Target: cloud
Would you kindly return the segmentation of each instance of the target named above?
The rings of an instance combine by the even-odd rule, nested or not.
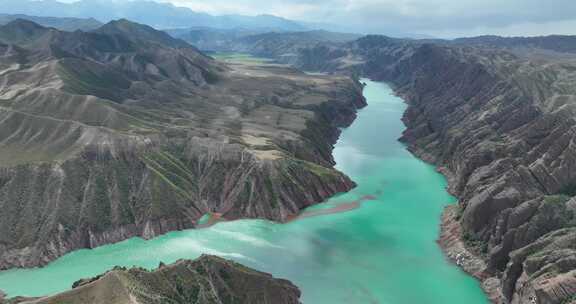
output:
[[[158,0],[161,2],[168,2],[178,6],[191,8],[192,10],[209,13],[215,15],[225,15],[230,14],[251,15],[270,14],[295,19],[302,19],[308,16],[313,16],[314,12],[318,10],[318,4],[308,1],[292,0],[288,1],[272,0],[263,2],[254,0],[213,0],[209,1],[201,0]]]
[[[525,24],[537,31],[537,24],[561,23],[570,20],[576,20],[576,1],[572,0],[412,0],[270,0],[263,1],[258,0],[161,0],[170,3],[214,14],[272,14],[284,17],[311,22],[320,22],[336,24],[341,28],[346,28],[368,32],[411,32],[442,33],[442,34],[490,31],[500,29],[507,31],[513,30],[515,25]]]

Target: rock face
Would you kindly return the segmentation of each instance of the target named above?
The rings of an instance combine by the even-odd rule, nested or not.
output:
[[[576,135],[576,57],[570,53],[569,39],[565,38],[560,50],[548,45],[544,51],[537,46],[555,40],[546,38],[524,41],[522,49],[514,48],[514,43],[497,44],[459,43],[408,41],[379,36],[368,36],[342,46],[321,45],[300,50],[295,65],[309,70],[360,75],[391,83],[410,106],[404,116],[407,129],[401,138],[417,156],[438,166],[450,181],[450,189],[459,199],[459,210],[451,211],[454,216],[446,215],[442,243],[454,260],[481,280],[494,302],[515,303],[570,303],[576,300],[575,257],[576,200],[571,197],[575,195],[576,155],[575,141]],[[532,43],[533,51],[528,50],[527,43]]]
[[[332,147],[339,135],[339,128],[351,123],[358,108],[365,105],[360,85],[347,77],[310,76],[292,69],[275,66],[223,65],[204,55],[193,47],[162,32],[124,20],[112,22],[93,32],[63,32],[23,20],[16,20],[0,28],[0,191],[0,269],[40,266],[74,249],[90,248],[136,236],[148,238],[170,231],[194,227],[205,213],[219,213],[224,219],[259,218],[283,221],[308,206],[319,202],[334,194],[351,189],[355,185],[350,179],[333,168]]]
[[[48,304],[65,303],[74,304],[98,304],[102,303],[129,304],[167,303],[184,304],[194,303],[211,304],[235,303],[240,304],[264,304],[268,303],[283,304],[299,304],[300,290],[289,281],[272,277],[272,275],[252,270],[237,263],[212,256],[205,255],[193,261],[187,260],[182,260],[170,265],[161,265],[158,269],[151,271],[139,268],[126,269],[118,267],[94,278],[81,280],[75,283],[72,290],[48,297],[32,299],[18,298],[7,300],[11,304],[21,303]]]

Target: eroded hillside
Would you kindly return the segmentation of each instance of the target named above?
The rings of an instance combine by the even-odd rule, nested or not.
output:
[[[0,28],[0,221],[0,269],[42,265],[74,249],[90,248],[136,236],[150,238],[168,231],[194,227],[199,219],[207,213],[216,213],[226,219],[261,218],[282,221],[297,213],[301,209],[354,186],[351,180],[333,168],[332,147],[339,134],[339,128],[354,120],[356,109],[365,105],[359,84],[346,77],[310,76],[292,69],[276,66],[224,65],[203,54],[184,42],[148,27],[123,20],[111,22],[92,32],[63,32],[22,20],[16,20]]]

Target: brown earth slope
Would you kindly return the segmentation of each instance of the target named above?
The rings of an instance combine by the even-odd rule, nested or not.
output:
[[[347,77],[310,76],[292,69],[275,66],[224,65],[201,53],[191,46],[154,29],[124,20],[112,22],[93,32],[63,32],[22,20],[16,20],[0,28],[0,269],[42,265],[74,249],[90,248],[136,236],[150,238],[168,231],[194,227],[200,217],[207,213],[220,213],[225,219],[258,218],[284,221],[301,209],[354,186],[350,179],[333,169],[332,146],[339,135],[339,128],[354,120],[356,109],[365,105],[360,85]]]

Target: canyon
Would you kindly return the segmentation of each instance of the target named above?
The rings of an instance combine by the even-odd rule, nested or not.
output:
[[[276,41],[260,41],[257,48],[244,50],[269,57],[308,71],[367,77],[392,84],[396,93],[404,98],[409,106],[403,118],[407,128],[401,139],[416,156],[437,166],[449,181],[449,190],[459,198],[458,208],[449,207],[445,213],[441,243],[450,258],[483,282],[483,286],[494,303],[574,303],[576,291],[576,204],[574,188],[575,150],[574,145],[576,86],[576,60],[574,36],[555,36],[525,39],[484,37],[446,41],[409,40],[372,35],[351,42],[329,43],[317,41],[311,46],[295,47],[286,54]],[[240,41],[236,47],[245,48]]]
[[[188,44],[150,27],[125,20],[113,21],[91,32],[67,32],[41,26],[26,20],[18,19],[0,27],[0,142],[4,148],[0,151],[0,269],[42,266],[70,251],[82,248],[92,248],[138,236],[149,239],[169,231],[193,228],[204,215],[216,213],[226,219],[257,218],[285,221],[305,208],[337,193],[349,190],[355,185],[349,178],[335,169],[331,152],[341,128],[354,121],[356,110],[365,106],[361,85],[346,76],[312,76],[284,66],[227,65],[216,61]]]
[[[408,106],[402,118],[407,128],[400,139],[414,155],[435,166],[447,178],[449,191],[458,198],[458,203],[445,208],[438,242],[450,260],[478,279],[493,303],[576,304],[576,148],[574,141],[576,126],[576,39],[570,35],[527,38],[480,37],[451,40],[413,40],[370,35],[359,38],[352,35],[314,31],[299,33],[249,33],[219,32],[214,42],[202,30],[177,37],[215,51],[242,52],[271,58],[276,63],[224,62],[215,60],[189,44],[150,27],[125,20],[113,21],[90,31],[67,32],[19,19],[0,26],[0,177],[0,269],[43,266],[73,250],[97,247],[138,236],[148,240],[171,231],[198,227],[206,215],[231,221],[246,218],[291,222],[302,210],[357,185],[336,167],[332,151],[343,127],[349,126],[365,103],[360,76],[389,84]],[[107,283],[108,278],[157,276],[162,267],[156,271],[116,269],[95,280]],[[281,301],[297,304],[299,292],[286,282],[280,286],[292,294]],[[167,269],[187,268],[197,262],[179,262]],[[226,261],[203,257],[219,265]],[[83,282],[77,292],[89,290]],[[377,197],[370,192],[361,197]]]
[[[484,304],[489,303],[478,282],[449,262],[435,242],[438,235],[442,210],[447,205],[453,206],[455,199],[446,190],[446,179],[431,166],[416,158],[397,139],[405,128],[401,118],[407,106],[386,84],[360,79],[368,106],[360,110],[357,118],[351,126],[344,129],[333,151],[336,169],[346,174],[358,184],[353,190],[332,197],[321,204],[311,206],[284,223],[250,219],[226,221],[216,215],[202,218],[199,227],[170,233],[148,240],[135,237],[124,241],[95,248],[74,251],[41,268],[0,271],[0,287],[11,297],[16,295],[37,297],[64,292],[79,278],[96,276],[116,266],[131,267],[135,265],[150,270],[155,269],[159,263],[172,263],[181,259],[193,259],[207,253],[220,256],[291,281],[300,288],[302,303],[417,303],[440,304],[453,303]],[[219,60],[238,61],[258,61],[243,55],[218,55]]]

